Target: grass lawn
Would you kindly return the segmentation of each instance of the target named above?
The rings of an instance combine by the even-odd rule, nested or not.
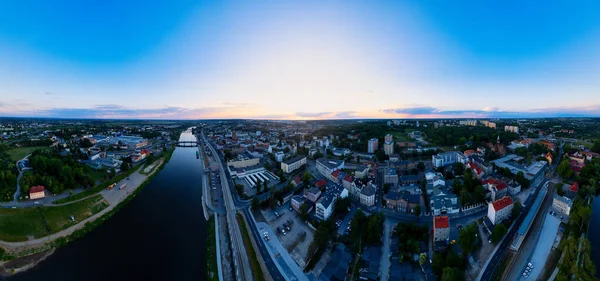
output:
[[[402,142],[410,141],[411,140],[407,135],[406,133],[394,131],[389,133],[392,134],[394,138],[394,141],[397,142],[399,141]]]
[[[62,199],[57,200],[52,203],[61,204],[70,202],[78,200],[94,194],[98,193],[109,186],[110,184],[119,182],[129,176],[138,169],[142,165],[139,165],[126,172],[119,174],[112,179],[96,185],[81,192]]]
[[[67,205],[50,207],[40,207],[17,209],[0,209],[0,239],[6,241],[25,241],[31,238],[36,238],[43,237],[67,228],[99,212],[108,206],[100,194],[82,201]],[[70,216],[74,216],[75,222],[71,221]]]
[[[255,280],[264,281],[265,279],[256,254],[249,235],[245,222],[240,214],[237,214],[236,217],[238,221],[245,246],[247,250],[249,257],[253,275]]]
[[[92,178],[94,182],[94,184],[101,183],[105,178],[105,170],[103,169],[99,169],[101,170],[92,170],[89,174]]]
[[[207,237],[206,250],[207,272],[207,280],[216,281],[218,280],[218,271],[216,247],[216,239],[215,220],[213,215],[207,222]]]
[[[42,146],[38,146],[34,147],[26,147],[14,148],[7,151],[7,152],[14,161],[17,161],[32,153],[35,150],[47,148],[48,147]]]

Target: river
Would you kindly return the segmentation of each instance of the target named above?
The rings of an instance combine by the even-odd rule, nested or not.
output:
[[[591,253],[591,257],[595,264],[596,268],[596,277],[600,277],[600,235],[595,235],[595,233],[600,233],[600,195],[594,199],[592,210],[592,215],[589,226],[588,237],[590,241],[592,249]]]
[[[82,238],[56,250],[55,253],[28,271],[15,275],[7,280],[59,280],[63,281],[82,280],[204,280],[206,275],[205,248],[206,238],[205,223],[202,206],[202,198],[200,160],[196,159],[196,148],[176,148],[171,159],[149,184],[132,200],[105,223]],[[196,140],[191,133],[183,132],[179,140]]]

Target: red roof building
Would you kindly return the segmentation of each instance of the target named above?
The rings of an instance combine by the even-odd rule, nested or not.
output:
[[[436,216],[434,220],[434,228],[449,228],[449,220],[448,216]]]
[[[570,187],[570,189],[569,190],[574,192],[577,193],[579,189],[579,185],[578,182],[574,182]]]
[[[315,185],[316,187],[320,188],[326,186],[327,182],[326,180],[320,180],[316,182]]]
[[[29,191],[29,198],[32,199],[37,199],[45,197],[45,191],[44,193],[45,187],[43,186],[32,186]]]
[[[495,211],[497,212],[509,206],[513,203],[512,199],[508,196],[506,196],[502,198],[493,202],[492,204]]]

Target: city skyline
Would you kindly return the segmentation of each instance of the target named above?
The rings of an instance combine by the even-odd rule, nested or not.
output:
[[[173,119],[312,119],[381,118],[477,118],[600,117],[600,101],[596,98],[600,80],[600,19],[594,14],[600,7],[597,1],[578,1],[577,5],[552,0],[542,5],[517,1],[456,1],[448,4],[441,1],[335,2],[272,3],[261,1],[228,4],[197,1],[159,2],[149,5],[139,0],[125,5],[109,2],[96,6],[76,2],[44,3],[0,3],[0,54],[6,61],[0,65],[0,117],[18,117]]]

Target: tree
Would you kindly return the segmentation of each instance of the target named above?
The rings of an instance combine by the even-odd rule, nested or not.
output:
[[[418,204],[415,208],[415,214],[418,218],[420,216],[422,211],[421,210],[421,206],[419,205]]]
[[[308,183],[312,177],[311,173],[307,171],[307,172],[304,173],[303,177],[303,181],[306,183]]]
[[[513,205],[512,214],[511,212],[511,217],[513,220],[517,218],[521,212],[522,208],[522,205],[520,201],[515,201]]]
[[[491,235],[491,241],[494,243],[498,243],[507,232],[507,227],[502,223],[498,224],[494,227],[494,228]]]
[[[421,171],[424,171],[425,170],[425,166],[424,162],[420,162],[417,164],[417,168]]]
[[[444,281],[459,281],[464,280],[463,272],[458,268],[454,267],[447,267],[443,269],[442,277],[441,280]]]
[[[383,185],[383,189],[385,194],[387,194],[388,193],[391,186],[391,184],[389,183],[387,183]]]
[[[591,149],[592,152],[600,153],[600,139],[598,140],[596,140],[593,145]]]
[[[522,171],[520,171],[516,174],[515,179],[519,184],[520,185],[524,188],[528,188],[530,184],[530,181],[526,178],[525,177]],[[570,165],[569,168],[570,170]]]
[[[304,221],[306,221],[308,217],[308,205],[303,203],[300,207],[299,209],[300,213],[300,218]]]
[[[127,171],[129,170],[129,166],[127,162],[123,161],[120,167],[120,170],[123,171]]]
[[[453,169],[455,176],[463,175],[465,170],[465,165],[459,162],[458,162],[454,165]]]
[[[558,174],[564,179],[569,179],[573,175],[573,171],[569,162],[567,159],[563,159],[559,165],[558,164],[557,170]]]
[[[259,202],[258,198],[256,197],[255,196],[252,200],[252,210],[256,211],[257,210],[260,203]]]
[[[459,243],[464,251],[468,254],[475,250],[477,246],[476,242],[477,240],[477,235],[476,237],[478,230],[477,224],[476,222],[474,223],[469,225],[460,230],[459,235]]]

